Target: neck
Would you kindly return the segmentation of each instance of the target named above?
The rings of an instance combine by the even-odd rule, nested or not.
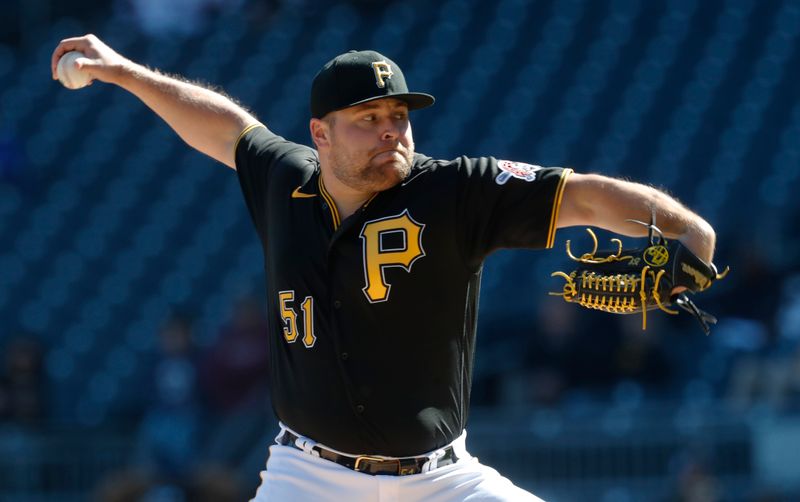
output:
[[[327,170],[323,169],[321,172],[322,181],[326,190],[333,200],[336,205],[340,218],[342,221],[351,215],[363,205],[375,193],[357,191],[342,183],[331,173]]]

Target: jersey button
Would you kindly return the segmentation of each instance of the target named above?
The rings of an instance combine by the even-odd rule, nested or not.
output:
[[[356,406],[356,409],[357,413],[361,414],[362,413],[365,411],[365,406],[360,404]]]
[[[342,302],[339,300],[334,300],[333,305],[335,309],[340,309],[342,305]]]
[[[346,352],[342,352],[340,356],[341,360],[345,361],[349,359],[349,354]]]

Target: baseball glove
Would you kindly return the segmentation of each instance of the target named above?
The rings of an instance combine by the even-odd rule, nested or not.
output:
[[[716,318],[698,308],[685,292],[671,294],[674,289],[681,286],[692,292],[704,291],[716,280],[722,279],[729,272],[728,267],[720,274],[714,265],[704,262],[677,240],[668,241],[653,222],[649,224],[636,220],[626,220],[644,225],[649,228],[648,246],[642,248],[623,250],[621,241],[615,238],[610,241],[618,246],[616,251],[597,252],[598,243],[596,235],[591,229],[586,228],[594,243],[594,250],[579,257],[574,256],[570,248],[570,241],[566,241],[566,251],[569,257],[580,264],[571,272],[556,271],[550,276],[559,276],[566,280],[562,292],[549,294],[563,297],[565,301],[607,312],[623,314],[642,313],[642,330],[646,329],[647,311],[657,309],[676,316],[680,312],[670,307],[675,306],[682,308],[697,318],[706,334],[710,332],[709,324],[716,324]]]

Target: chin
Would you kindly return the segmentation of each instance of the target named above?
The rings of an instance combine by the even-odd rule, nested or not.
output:
[[[408,175],[411,167],[407,164],[399,161],[392,161],[375,167],[372,171],[371,181],[375,191],[381,191],[386,190],[402,182]]]

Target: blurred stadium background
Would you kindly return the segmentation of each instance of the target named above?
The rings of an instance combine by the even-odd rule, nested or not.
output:
[[[132,60],[221,87],[285,137],[307,143],[307,96],[311,77],[327,59],[350,48],[376,48],[400,62],[413,86],[437,95],[437,105],[413,116],[418,150],[433,156],[486,155],[623,176],[664,187],[710,220],[718,230],[718,264],[732,266],[732,273],[698,301],[722,320],[708,338],[689,316],[652,315],[643,334],[639,318],[604,315],[568,306],[546,294],[561,287],[548,273],[565,266],[564,240],[590,245],[581,229],[560,232],[552,252],[502,251],[489,258],[484,276],[469,446],[474,453],[524,487],[551,501],[800,501],[800,197],[800,2],[789,0],[399,0],[395,1],[231,0],[134,0],[98,1],[3,0],[0,30],[0,501],[241,501],[253,494],[276,424],[270,410],[263,325],[263,276],[260,247],[231,172],[187,148],[159,119],[126,92],[102,84],[72,93],[50,79],[49,57],[60,38],[93,32]]]

